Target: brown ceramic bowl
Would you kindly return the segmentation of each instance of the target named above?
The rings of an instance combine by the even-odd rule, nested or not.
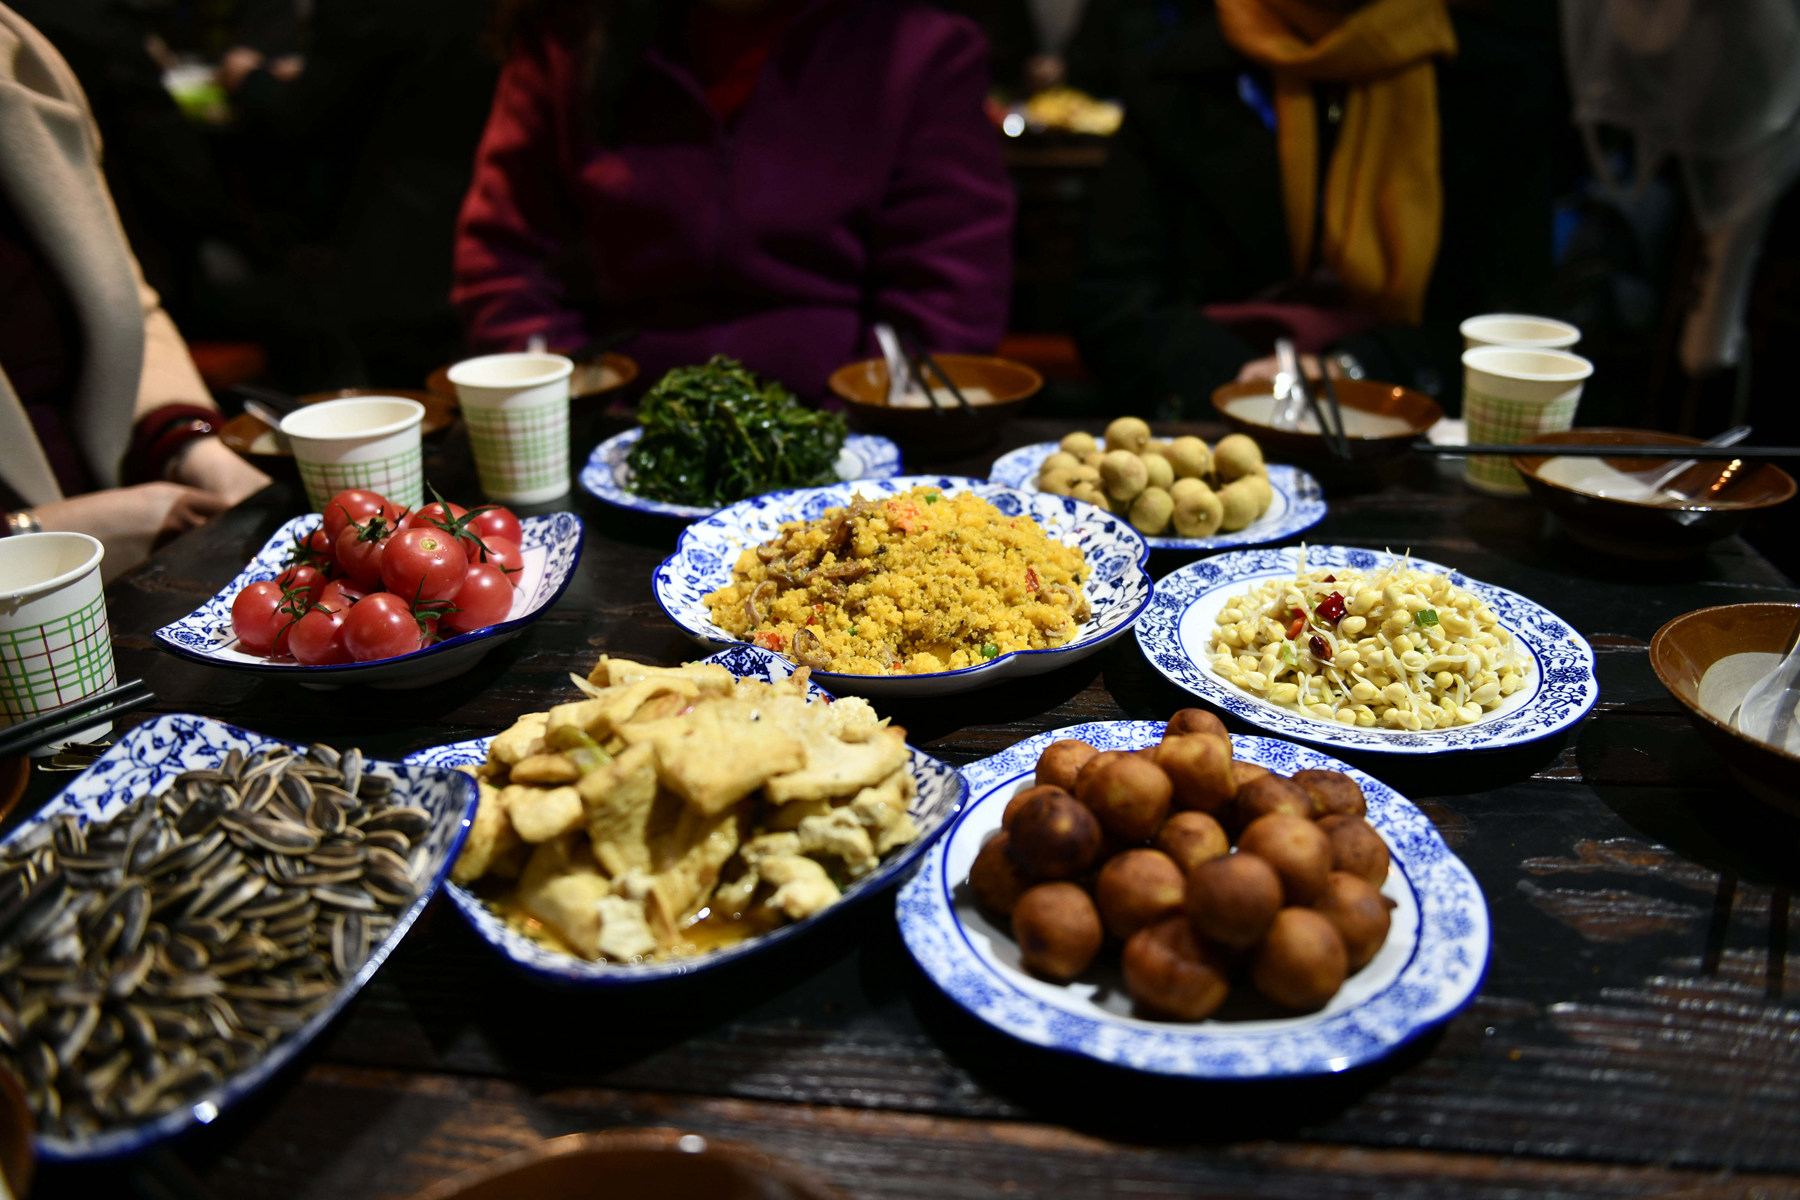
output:
[[[1269,461],[1291,463],[1316,472],[1342,470],[1345,466],[1367,468],[1406,455],[1411,444],[1444,417],[1441,407],[1425,394],[1402,386],[1366,380],[1333,380],[1341,407],[1358,415],[1346,416],[1346,438],[1351,456],[1348,462],[1335,458],[1321,433],[1274,429],[1268,422],[1272,393],[1269,383],[1256,381],[1226,384],[1213,392],[1212,404],[1233,430],[1255,438]],[[1322,385],[1311,380],[1311,386],[1319,391],[1323,403]]]
[[[751,1149],[669,1129],[631,1129],[563,1136],[470,1170],[420,1192],[415,1200],[597,1200],[604,1196],[636,1200],[842,1200],[841,1194],[791,1165]]]
[[[1800,615],[1800,605],[1774,603],[1749,603],[1701,609],[1670,620],[1654,636],[1650,645],[1650,662],[1660,681],[1685,708],[1705,739],[1720,753],[1733,776],[1753,795],[1790,813],[1800,816],[1800,758],[1741,734],[1721,718],[1700,708],[1699,686],[1710,666],[1729,655],[1747,652],[1784,653]]]
[[[220,438],[227,446],[269,475],[297,479],[297,471],[291,454],[275,448],[272,430],[262,419],[248,413],[241,413],[227,421],[220,431]],[[426,407],[420,435],[429,437],[445,429],[455,418],[454,401],[428,391],[390,388],[345,388],[308,394],[298,398],[302,406],[333,400],[366,396],[392,396],[417,400]]]
[[[1668,561],[1699,555],[1711,542],[1736,534],[1754,512],[1786,502],[1795,495],[1795,482],[1787,473],[1769,463],[1748,466],[1711,500],[1682,505],[1659,505],[1595,496],[1542,478],[1537,472],[1550,458],[1521,452],[1510,460],[1524,479],[1531,495],[1558,518],[1571,539],[1586,547],[1617,556],[1641,560]],[[1603,444],[1620,446],[1623,451],[1634,445],[1661,444],[1699,445],[1698,440],[1651,430],[1597,427],[1537,435],[1524,444]],[[1717,477],[1723,462],[1701,462],[1676,479],[1670,487],[1698,491]],[[1644,471],[1668,465],[1667,459],[1630,458],[1622,452],[1621,457],[1598,460],[1626,473]]]
[[[828,382],[833,393],[848,402],[847,420],[853,430],[888,437],[905,451],[923,458],[955,456],[994,442],[1006,421],[1019,414],[1026,400],[1043,386],[1042,375],[1027,365],[998,357],[957,354],[933,355],[959,390],[985,389],[992,399],[965,409],[893,408],[886,405],[888,378],[885,360],[871,359],[848,364],[833,373]]]
[[[596,360],[576,363],[570,379],[570,394],[572,399],[581,400],[617,390],[631,383],[639,374],[638,364],[628,356],[614,352],[605,352]],[[426,381],[427,390],[455,404],[457,397],[455,386],[449,381],[448,374],[453,364],[447,364],[431,372]]]

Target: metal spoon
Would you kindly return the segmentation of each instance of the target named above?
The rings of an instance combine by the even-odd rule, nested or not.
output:
[[[1775,668],[1750,688],[1734,713],[1731,722],[1732,726],[1748,736],[1778,749],[1800,752],[1800,747],[1790,744],[1795,741],[1796,704],[1800,701],[1800,621],[1797,621],[1783,658]]]

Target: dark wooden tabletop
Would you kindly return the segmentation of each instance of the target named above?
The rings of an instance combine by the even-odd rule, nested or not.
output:
[[[1410,550],[1543,602],[1593,643],[1603,693],[1595,712],[1569,734],[1514,751],[1407,762],[1368,755],[1355,763],[1417,801],[1479,878],[1493,914],[1493,962],[1477,1000],[1441,1030],[1375,1066],[1328,1079],[1261,1085],[1186,1084],[1111,1070],[1018,1044],[973,1020],[937,992],[906,955],[885,898],[826,929],[697,980],[607,995],[551,992],[513,975],[440,898],[342,1019],[284,1076],[210,1126],[148,1159],[104,1169],[40,1171],[38,1196],[401,1197],[459,1170],[565,1132],[660,1124],[750,1144],[807,1166],[855,1198],[1030,1196],[1700,1196],[1800,1194],[1800,970],[1787,963],[1789,892],[1800,879],[1800,830],[1744,799],[1649,669],[1645,645],[1662,622],[1703,605],[1797,598],[1789,581],[1737,540],[1681,567],[1608,563],[1570,545],[1529,502],[1486,499],[1459,486],[1452,465],[1417,463],[1373,486],[1331,496],[1331,513],[1308,540]],[[613,510],[576,491],[564,501],[588,523],[578,578],[552,611],[462,677],[422,691],[319,691],[189,663],[157,649],[151,632],[212,595],[304,500],[281,483],[204,529],[177,541],[107,591],[121,677],[150,680],[161,710],[205,713],[279,737],[356,744],[383,758],[504,728],[516,714],[569,698],[567,678],[603,652],[667,664],[698,656],[654,605],[648,581],[679,526]],[[1150,668],[1129,636],[1075,667],[963,697],[881,705],[931,754],[965,765],[1039,731],[1091,719],[1162,718],[1189,701]],[[454,428],[428,456],[428,477],[454,499],[474,494],[465,445]],[[999,450],[1060,435],[1069,425],[1023,420],[990,453],[951,465],[979,475]],[[576,424],[581,449],[620,426],[593,414]],[[41,802],[61,780],[38,774],[27,802]],[[1155,555],[1158,577],[1187,559]]]

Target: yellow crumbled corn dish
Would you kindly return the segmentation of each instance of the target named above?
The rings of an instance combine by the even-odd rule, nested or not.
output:
[[[1267,582],[1227,601],[1217,616],[1210,646],[1214,671],[1237,687],[1285,708],[1346,725],[1420,731],[1474,723],[1524,686],[1532,665],[1486,603],[1440,574],[1423,572],[1400,562],[1381,572],[1366,573],[1343,567],[1309,570],[1302,566],[1293,579]]]
[[[744,551],[734,569],[733,582],[704,598],[715,622],[726,631],[820,670],[853,674],[913,674],[963,669],[1013,651],[1054,647],[1068,642],[1091,613],[1081,588],[1090,570],[1079,550],[1054,541],[1028,516],[1009,517],[972,493],[948,495],[934,488],[920,487],[885,500],[858,499],[811,522],[786,524],[771,541]]]

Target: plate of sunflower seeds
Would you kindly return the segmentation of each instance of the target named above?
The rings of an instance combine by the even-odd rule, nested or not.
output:
[[[88,1162],[137,1153],[196,1124],[208,1124],[291,1062],[374,975],[439,887],[463,842],[476,803],[476,785],[459,771],[366,760],[359,750],[295,746],[201,717],[171,713],[138,726],[0,845],[0,1059],[18,1075],[38,1125],[37,1156],[52,1162]]]

